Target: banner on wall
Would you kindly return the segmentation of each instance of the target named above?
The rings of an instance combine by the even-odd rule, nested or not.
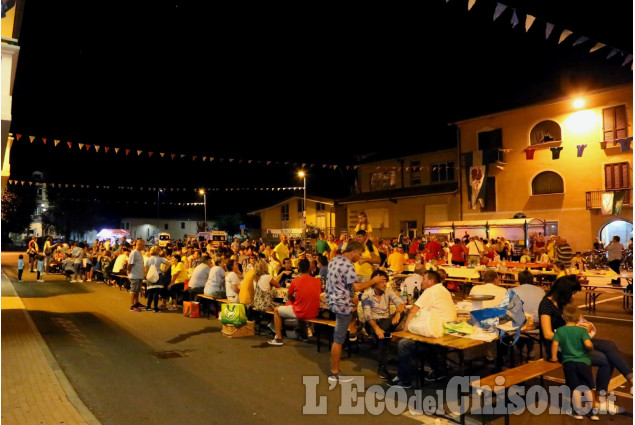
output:
[[[464,154],[468,198],[471,210],[476,208],[477,203],[481,208],[485,208],[485,203],[487,187],[486,181],[487,171],[487,164],[483,163],[483,150],[477,150],[477,151]]]

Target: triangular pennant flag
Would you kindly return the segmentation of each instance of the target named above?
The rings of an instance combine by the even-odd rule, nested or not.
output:
[[[210,157],[209,160],[211,162],[215,161],[214,160],[214,157]]]
[[[475,5],[476,1],[477,0],[468,0],[468,10],[469,12],[474,5]]]
[[[70,150],[72,147],[72,143],[71,142],[67,142],[67,144]]]
[[[589,52],[590,53],[592,53],[606,46],[605,45],[605,44],[598,42],[594,47],[593,46]]]
[[[93,145],[88,144],[84,145],[86,146],[86,149],[87,151],[91,149],[89,148]]]
[[[116,147],[114,148],[116,155],[120,150],[120,148]]]
[[[628,55],[622,64],[622,66],[623,66],[632,61],[633,55],[631,54],[629,55]]]
[[[607,59],[608,59],[615,55],[619,50],[615,48],[614,47],[606,58]]]
[[[108,152],[110,148],[111,147],[105,146],[104,149],[105,153],[109,153]]]
[[[546,25],[545,34],[545,38],[548,39],[552,32],[554,27],[554,24],[550,23],[547,22]]]
[[[269,165],[271,164],[271,161],[267,161],[266,164]]]
[[[250,164],[254,161],[252,160],[249,160],[247,161],[249,165]]]
[[[589,37],[581,36],[573,43],[573,46],[576,46],[585,42],[589,39],[587,38]]]
[[[139,157],[143,151],[141,150],[137,150],[137,153]]]
[[[230,163],[234,161],[233,157],[232,159],[231,157],[229,160]]]
[[[516,10],[514,9],[512,17],[510,22],[513,28],[519,24],[519,18],[518,18]]]
[[[324,168],[327,167],[327,164],[322,164],[323,169]]]
[[[192,159],[194,162],[197,158],[197,156],[193,156]]]
[[[181,154],[180,157],[181,159],[185,157],[186,155],[185,154]]]
[[[78,145],[80,150],[83,148],[84,144],[80,143]]]
[[[16,141],[19,141],[22,136],[21,134],[16,134]],[[31,144],[33,141],[34,140],[31,140]]]
[[[82,184],[79,186],[82,188],[84,188],[84,185]]]
[[[531,15],[527,14],[526,18],[525,27],[527,33],[533,24],[535,20],[535,17]]]
[[[238,162],[241,163],[244,161],[241,159],[240,158]]]
[[[572,34],[572,32],[568,30],[565,29],[561,34],[559,40],[558,44],[561,44],[566,38]]]
[[[35,139],[35,136],[29,136],[30,141],[32,144]]]
[[[125,149],[125,155],[127,156],[131,151],[131,149]]]
[[[153,152],[148,152],[148,155],[150,158],[153,154]]]
[[[65,188],[68,188],[69,186],[69,184],[65,184]]]
[[[202,158],[203,162],[205,162],[207,158],[208,157],[204,156]]]
[[[98,152],[99,152],[100,148],[100,146],[98,145],[94,145],[95,151]]]
[[[166,153],[160,152],[160,156],[163,158],[165,154]]]
[[[499,3],[497,3],[494,13],[493,18],[494,21],[499,18],[502,13],[506,10],[507,6],[503,4]]]

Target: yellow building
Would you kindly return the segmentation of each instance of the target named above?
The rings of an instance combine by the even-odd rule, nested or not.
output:
[[[461,177],[461,220],[509,219],[519,213],[546,221],[546,234],[557,234],[566,237],[574,250],[590,249],[595,238],[601,238],[606,244],[613,235],[619,235],[625,246],[632,235],[632,166],[633,160],[632,141],[633,91],[631,84],[588,93],[467,120],[456,123],[460,131]],[[620,211],[618,201],[624,196]],[[485,163],[487,169],[476,166]]]
[[[357,223],[359,211],[365,212],[373,229],[373,236],[380,238],[395,238],[403,231],[411,236],[421,235],[424,223],[458,219],[459,208],[458,176],[457,172],[458,158],[456,149],[448,149],[363,164],[358,167],[358,185],[360,193],[338,200],[338,204],[347,207],[347,229],[349,234],[353,234]]]
[[[304,227],[303,216],[303,208],[304,198],[301,196],[294,196],[270,207],[248,213],[251,215],[259,215],[261,219],[261,234],[263,238],[276,238],[282,233],[286,234],[291,237],[300,238]],[[308,229],[317,229],[323,231],[327,234],[334,233],[335,225],[335,210],[334,201],[330,199],[311,196],[307,198],[307,220],[306,224]]]

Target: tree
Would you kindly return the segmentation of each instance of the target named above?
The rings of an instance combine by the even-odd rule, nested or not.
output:
[[[10,185],[2,195],[1,215],[2,225],[2,243],[12,244],[8,233],[23,233],[28,230],[32,221],[32,216],[36,208],[36,188],[32,186],[16,185]]]

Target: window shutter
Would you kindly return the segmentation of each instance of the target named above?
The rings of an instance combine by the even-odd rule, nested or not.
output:
[[[612,164],[606,164],[605,167],[605,188],[608,189],[614,189],[613,168]]]
[[[627,126],[626,111],[625,105],[621,105],[615,108],[615,139],[619,139],[626,138],[627,134],[626,128]]]
[[[622,178],[622,187],[626,188],[630,188],[629,169],[629,164],[625,162],[619,164]]]
[[[614,112],[613,108],[608,108],[603,110],[603,121],[604,141],[615,141],[614,135],[615,123]]]

